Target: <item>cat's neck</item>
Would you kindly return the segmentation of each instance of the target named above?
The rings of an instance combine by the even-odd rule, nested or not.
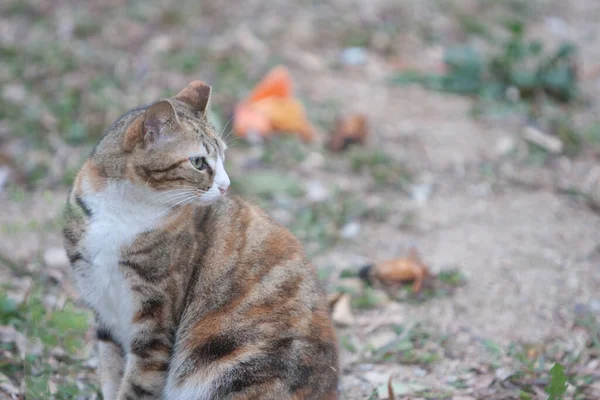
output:
[[[182,205],[171,202],[165,202],[165,195],[152,189],[126,181],[112,181],[108,180],[101,190],[85,191],[84,200],[93,213],[94,219],[101,219],[129,225],[132,230],[141,231],[152,229],[164,224],[170,224],[174,221],[179,221],[186,217],[193,217],[194,207],[188,204]]]

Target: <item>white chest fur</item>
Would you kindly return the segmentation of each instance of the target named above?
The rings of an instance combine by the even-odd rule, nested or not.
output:
[[[148,199],[155,194],[146,189],[137,188],[125,183],[111,183],[102,191],[84,195],[83,199],[92,211],[92,217],[83,243],[87,259],[92,262],[90,268],[78,276],[78,285],[85,299],[99,315],[100,319],[111,331],[124,347],[128,350],[134,310],[133,299],[129,284],[119,266],[123,246],[131,243],[138,234],[153,228],[157,216],[162,210],[148,205]]]

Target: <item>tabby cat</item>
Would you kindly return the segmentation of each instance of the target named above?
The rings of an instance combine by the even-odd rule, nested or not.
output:
[[[206,115],[211,88],[202,82],[193,81],[175,97],[132,110],[116,121],[108,130],[77,175],[66,205],[65,246],[82,296],[96,314],[102,394],[106,400],[156,399],[181,400],[221,399],[337,399],[338,369],[336,338],[314,269],[306,259],[296,238],[257,207],[235,196],[224,196],[231,182],[224,168],[226,145],[207,122]]]

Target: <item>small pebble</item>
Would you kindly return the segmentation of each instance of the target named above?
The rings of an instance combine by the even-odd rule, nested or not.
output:
[[[364,48],[360,47],[350,47],[345,49],[344,49],[341,55],[341,62],[345,65],[350,66],[354,66],[361,65],[365,63],[367,59],[367,52]]]
[[[359,235],[361,227],[359,223],[357,222],[350,222],[343,226],[340,232],[341,237],[345,239],[351,239],[355,238]]]
[[[50,268],[63,268],[69,266],[69,260],[66,253],[64,249],[60,247],[53,247],[55,248],[50,248],[45,251],[43,255],[44,264]]]

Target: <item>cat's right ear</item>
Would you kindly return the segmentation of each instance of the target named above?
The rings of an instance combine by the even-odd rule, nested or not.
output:
[[[135,148],[136,144],[143,142],[146,147],[157,141],[160,137],[164,130],[165,126],[171,122],[176,120],[176,114],[174,109],[169,101],[163,100],[153,105],[141,116],[134,121],[126,131],[124,141],[124,147],[125,151],[131,151]]]

